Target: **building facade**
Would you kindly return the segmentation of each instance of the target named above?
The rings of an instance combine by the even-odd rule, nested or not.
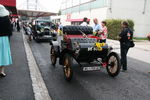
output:
[[[56,24],[59,23],[60,23],[61,17],[59,16],[51,16],[51,21]]]
[[[130,19],[134,21],[135,25],[134,30],[135,28],[134,36],[137,37],[146,37],[146,35],[149,31],[150,33],[150,0],[63,0],[61,10],[62,15],[61,16],[61,22],[65,25],[69,25],[71,24],[76,25],[80,24],[84,16],[90,19],[90,25],[94,25],[93,20],[94,18],[98,18],[99,22],[106,19]]]

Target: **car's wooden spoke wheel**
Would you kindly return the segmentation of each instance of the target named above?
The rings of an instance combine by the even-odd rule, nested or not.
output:
[[[54,47],[52,45],[51,49],[50,53],[51,51],[50,56],[52,65],[55,65],[56,63],[57,58]]]
[[[69,54],[65,54],[63,61],[64,70],[64,74],[67,81],[70,81],[71,80],[73,75],[72,66],[72,58]]]
[[[107,71],[110,76],[114,77],[118,75],[120,71],[121,66],[120,63],[120,59],[118,55],[119,54],[117,54],[113,52],[109,54],[111,55],[108,56],[108,58]]]

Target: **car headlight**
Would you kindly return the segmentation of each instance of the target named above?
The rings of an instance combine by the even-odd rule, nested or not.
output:
[[[78,42],[74,42],[73,45],[74,43],[75,54],[79,54],[80,48],[80,46]]]
[[[40,34],[40,31],[37,31],[38,34]]]
[[[74,42],[74,48],[77,48],[75,49],[80,48],[80,46],[78,42]]]

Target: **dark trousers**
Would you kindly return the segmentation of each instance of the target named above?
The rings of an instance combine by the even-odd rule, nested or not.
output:
[[[125,45],[121,43],[121,62],[122,68],[123,70],[127,70],[127,54],[129,49],[130,48]]]

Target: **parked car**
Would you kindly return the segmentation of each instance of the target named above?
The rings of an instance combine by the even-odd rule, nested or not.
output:
[[[32,26],[33,38],[34,39],[38,42],[42,41],[46,41],[57,40],[57,32],[55,30],[54,26],[55,26],[51,21],[43,20],[36,20],[35,23],[36,24]]]
[[[57,41],[52,41],[51,46],[50,56],[51,58],[51,64],[55,66],[57,60],[59,57],[59,64],[63,66],[64,74],[66,80],[69,81],[72,79],[73,73],[73,60],[76,61],[83,71],[91,71],[100,70],[101,68],[101,66],[105,68],[110,76],[114,77],[118,75],[120,71],[121,66],[120,61],[119,55],[111,50],[114,48],[105,43],[100,43],[98,42],[101,38],[92,35],[93,32],[92,27],[86,26],[64,26],[63,29],[63,34],[64,32],[63,39],[61,42]]]

